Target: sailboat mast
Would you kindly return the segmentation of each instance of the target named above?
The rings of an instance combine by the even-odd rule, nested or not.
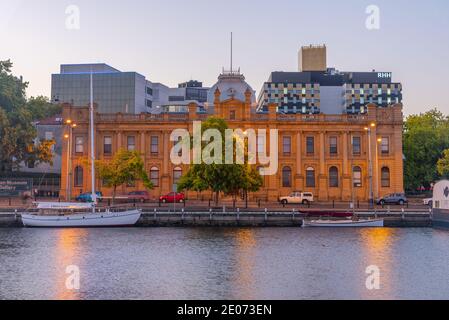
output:
[[[91,68],[90,77],[90,133],[91,149],[91,169],[92,197],[92,201],[95,206],[97,202],[95,186],[95,152],[94,131],[94,115],[93,94],[93,73]]]

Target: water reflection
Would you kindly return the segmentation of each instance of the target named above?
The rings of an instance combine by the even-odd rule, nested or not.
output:
[[[68,266],[79,266],[81,274],[83,273],[82,266],[84,257],[83,252],[83,243],[86,239],[89,231],[85,229],[57,229],[56,241],[54,250],[55,282],[55,299],[60,300],[77,300],[81,298],[79,290],[68,288],[66,283],[67,279],[70,275],[66,273]]]
[[[256,244],[255,229],[237,229],[234,234],[236,243],[235,252],[235,259],[237,263],[234,278],[233,276],[234,288],[240,288],[236,293],[236,299],[242,299],[247,300],[254,299],[255,276],[256,252],[255,248]]]
[[[184,228],[134,229],[90,229],[44,230],[22,229],[0,230],[0,276],[0,299],[254,299],[258,300],[273,299],[439,299],[448,298],[449,286],[449,232],[439,232],[428,229],[384,229],[340,230],[288,228],[248,229],[194,229]],[[81,273],[81,291],[74,291],[66,288],[66,268],[70,265],[79,265]],[[367,277],[366,268],[371,265],[377,265],[381,271],[381,290],[368,291],[365,285]]]
[[[394,290],[393,271],[395,263],[392,249],[393,249],[396,232],[397,229],[387,228],[371,228],[360,231],[361,241],[361,251],[360,268],[365,271],[370,266],[375,266],[379,268],[380,272],[380,290],[368,290],[365,285],[361,286],[361,289],[359,293],[362,299],[373,299],[381,297],[384,299],[393,299],[395,298],[393,294]],[[362,279],[366,282],[366,278],[370,275],[365,273],[365,279]]]

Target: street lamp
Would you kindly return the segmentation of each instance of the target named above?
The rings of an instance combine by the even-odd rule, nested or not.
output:
[[[77,127],[77,124],[72,122],[73,121],[69,119],[65,121],[68,127],[69,133],[64,135],[64,138],[68,141],[67,150],[67,197],[66,195],[67,201],[71,201],[71,187],[72,167],[71,169],[72,163],[72,158],[71,160],[72,152],[72,151],[73,129]]]
[[[372,156],[371,135],[371,130],[375,128],[377,124],[373,123],[372,122],[369,126],[365,127],[365,131],[367,131],[368,135],[368,155],[369,161],[368,159],[369,165],[369,206],[371,209],[374,205],[374,198],[373,189],[374,191],[373,182],[373,169]]]

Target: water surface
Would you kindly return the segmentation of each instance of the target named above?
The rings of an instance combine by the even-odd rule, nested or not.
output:
[[[172,228],[131,228],[127,229],[0,229],[0,299],[449,299],[449,232],[429,229],[350,229],[342,230],[287,228],[254,229]],[[371,265],[377,265],[381,272],[381,289],[369,291],[366,287],[366,268]],[[66,285],[66,268],[70,265],[78,265],[81,273],[80,290],[67,290]]]

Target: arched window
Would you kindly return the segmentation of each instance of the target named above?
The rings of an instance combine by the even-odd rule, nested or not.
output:
[[[353,186],[356,187],[362,187],[362,170],[359,166],[355,166],[353,169]]]
[[[74,186],[77,187],[82,187],[83,185],[83,169],[81,166],[77,166],[75,169],[74,174]]]
[[[178,184],[180,179],[181,179],[182,175],[182,168],[178,167],[176,167],[175,169],[174,167],[173,174],[173,182],[176,186]]]
[[[286,188],[290,188],[292,185],[292,171],[290,167],[284,167],[282,171],[282,187]]]
[[[331,188],[335,188],[339,187],[339,177],[338,168],[334,166],[329,169],[329,187]]]
[[[381,185],[383,188],[387,188],[390,187],[390,169],[387,167],[383,167],[381,170]]]
[[[306,171],[306,187],[313,188],[316,186],[315,177],[315,169],[311,167],[308,167]]]
[[[159,169],[156,167],[152,167],[150,171],[150,179],[154,187],[159,187]]]

